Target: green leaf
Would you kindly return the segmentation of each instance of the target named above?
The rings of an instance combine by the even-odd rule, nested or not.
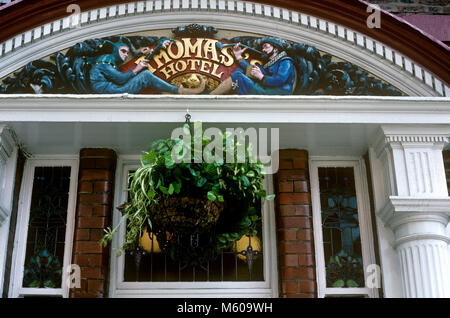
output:
[[[332,286],[333,287],[344,287],[345,285],[345,284],[344,280],[340,279],[340,280],[335,281]]]
[[[270,194],[272,195],[267,195],[266,198],[266,200],[273,200],[275,198],[275,194]]]
[[[220,202],[224,202],[224,199],[222,195],[219,195],[218,198],[219,203]]]
[[[349,281],[348,279],[346,283],[347,287],[359,287],[359,286],[355,281],[350,279]]]
[[[208,200],[213,201],[217,200],[216,199],[216,195],[212,192],[210,190],[207,194],[207,196]]]
[[[241,176],[240,178],[244,185],[244,187],[246,187],[250,186],[251,183],[250,183],[249,179],[245,176]]]
[[[169,185],[168,194],[171,195],[172,195],[174,191],[174,189],[175,189],[173,184],[172,183]]]
[[[255,172],[251,170],[251,172],[250,170],[247,174],[247,178],[248,177],[252,178],[255,177]]]
[[[168,194],[168,189],[164,186],[160,186],[159,188],[163,194]]]

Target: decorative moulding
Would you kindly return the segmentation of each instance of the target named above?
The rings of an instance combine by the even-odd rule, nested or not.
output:
[[[141,31],[146,29],[169,28],[177,24],[195,21],[202,23],[215,23],[215,26],[226,29],[238,29],[243,31],[259,33],[263,29],[275,36],[280,36],[292,41],[301,40],[326,52],[336,52],[339,57],[364,68],[390,83],[397,84],[399,89],[410,95],[425,95],[450,96],[450,90],[442,81],[432,75],[422,67],[411,61],[401,54],[383,44],[349,28],[309,15],[273,6],[246,2],[244,7],[242,3],[233,1],[204,0],[202,6],[194,6],[194,1],[182,1],[188,5],[180,7],[180,0],[134,2],[82,12],[79,19],[81,27],[71,27],[70,17],[56,20],[18,35],[0,44],[0,64],[1,74],[5,75],[14,71],[11,66],[19,67],[18,63],[26,64],[31,61],[30,57],[39,57],[43,54],[51,54],[49,47],[59,50],[93,36],[102,36]],[[268,18],[273,26],[272,30],[267,28]],[[44,40],[45,44],[39,43]]]
[[[431,221],[436,221],[442,223],[447,226],[450,216],[450,197],[424,198],[398,197],[391,195],[381,210],[377,213],[387,227],[388,226],[394,229],[400,225],[408,222]]]

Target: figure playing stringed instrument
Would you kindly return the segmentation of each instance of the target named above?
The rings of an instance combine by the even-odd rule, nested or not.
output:
[[[124,93],[137,94],[148,87],[160,92],[179,94],[200,94],[205,89],[205,82],[203,78],[198,88],[186,88],[181,85],[179,87],[172,85],[157,77],[148,68],[148,63],[152,55],[157,52],[160,48],[167,48],[170,43],[170,39],[161,39],[153,51],[148,46],[135,51],[129,39],[125,37],[121,37],[118,42],[115,43],[108,41],[113,48],[113,53],[101,55],[91,62],[92,66],[89,73],[91,86],[94,92],[101,94],[117,94]],[[151,52],[143,59],[141,58],[135,68],[125,73],[120,72],[118,68],[121,64],[127,60],[130,53],[139,54],[145,54]]]

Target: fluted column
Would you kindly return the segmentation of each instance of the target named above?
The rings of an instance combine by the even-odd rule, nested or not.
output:
[[[439,130],[432,127],[415,130],[405,129],[400,126],[382,127],[382,134],[377,146],[377,156],[383,164],[385,176],[385,205],[376,212],[386,226],[392,229],[395,239],[392,244],[396,251],[400,265],[400,272],[402,283],[403,295],[409,298],[450,297],[450,257],[448,249],[450,239],[446,233],[446,228],[450,219],[450,198],[448,194],[442,155],[442,149],[449,139],[446,135],[438,134]]]

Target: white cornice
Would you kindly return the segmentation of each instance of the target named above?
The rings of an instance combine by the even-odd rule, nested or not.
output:
[[[437,221],[447,226],[450,215],[450,197],[423,198],[401,197],[390,196],[383,208],[378,211],[377,213],[386,225],[394,229],[400,225],[409,222],[432,221]]]
[[[322,19],[273,6],[245,2],[245,7],[242,2],[231,0],[223,1],[209,0],[193,1],[157,0],[134,2],[96,9],[81,13],[80,27],[70,28],[69,17],[51,22],[26,32],[0,44],[0,78],[18,69],[33,60],[47,56],[53,53],[67,48],[81,41],[91,38],[151,30],[169,29],[175,26],[195,23],[212,25],[220,29],[241,31],[262,34],[261,29],[265,35],[282,37],[288,40],[305,43],[357,65],[397,87],[409,96],[449,96],[450,89],[422,67],[390,48],[358,32]]]
[[[450,104],[448,98],[365,97],[349,96],[345,97],[327,96],[219,96],[199,95],[195,96],[181,95],[125,95],[0,95],[0,117],[2,121],[76,122],[178,122],[183,119],[187,109],[193,114],[193,120],[208,122],[229,122],[318,123],[342,123],[415,124],[416,131],[421,129],[416,124],[433,124],[443,134],[450,136]]]

